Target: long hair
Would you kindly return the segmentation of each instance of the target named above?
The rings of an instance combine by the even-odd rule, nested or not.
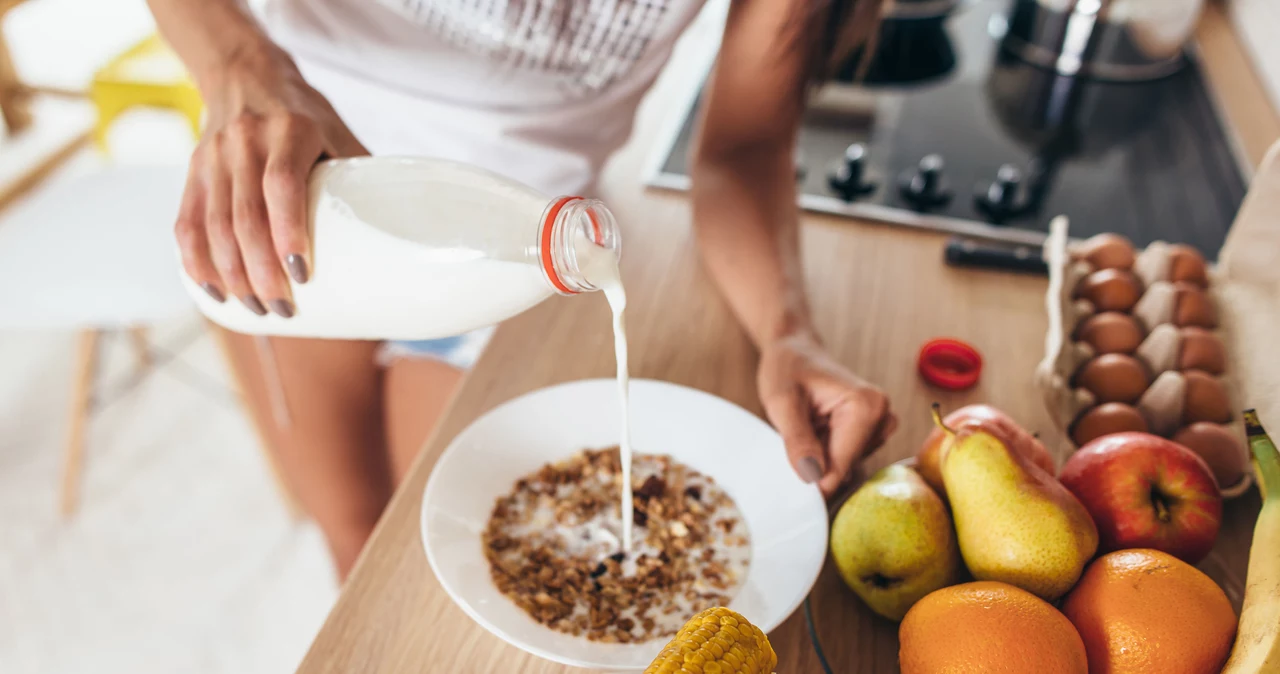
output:
[[[862,49],[858,72],[859,79],[870,64],[883,12],[892,0],[812,0],[804,10],[797,34],[798,46],[808,52],[807,80],[805,88],[825,82],[844,66],[852,55]]]

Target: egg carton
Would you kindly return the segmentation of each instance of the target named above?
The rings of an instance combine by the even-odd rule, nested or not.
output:
[[[1072,337],[1080,323],[1097,312],[1092,302],[1074,296],[1077,285],[1097,268],[1087,261],[1072,258],[1068,245],[1069,221],[1064,215],[1052,220],[1043,252],[1049,271],[1049,288],[1046,298],[1049,323],[1043,360],[1037,369],[1035,379],[1054,422],[1072,444],[1071,427],[1081,414],[1099,404],[1096,396],[1087,389],[1072,387],[1072,378],[1080,367],[1097,355],[1089,344],[1075,341]],[[1135,406],[1145,417],[1152,433],[1170,438],[1177,430],[1185,397],[1185,379],[1177,369],[1179,330],[1171,324],[1176,300],[1175,286],[1169,281],[1172,251],[1169,243],[1155,242],[1137,253],[1132,272],[1143,282],[1144,291],[1131,313],[1146,330],[1146,335],[1134,355],[1156,376]],[[1218,328],[1214,330],[1227,348],[1227,372],[1217,377],[1227,394],[1234,419],[1223,425],[1243,439],[1245,435],[1239,412],[1242,408],[1242,396],[1233,365],[1232,340],[1225,321],[1220,319]],[[1254,483],[1250,465],[1238,483],[1220,488],[1224,497],[1233,498],[1243,494]],[[1219,296],[1220,279],[1216,270],[1210,268],[1208,292],[1222,316],[1225,304]]]

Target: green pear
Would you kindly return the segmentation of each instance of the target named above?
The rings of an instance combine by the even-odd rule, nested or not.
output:
[[[832,526],[831,551],[844,582],[876,613],[891,620],[900,621],[915,602],[935,590],[958,582],[961,570],[959,553],[951,519],[942,500],[917,472],[906,466],[895,464],[878,471],[841,506]]]
[[[1075,583],[1098,547],[1098,531],[1085,507],[1059,481],[1012,447],[1013,440],[1002,430],[979,420],[946,430],[951,442],[943,455],[941,473],[954,517],[958,542],[966,566],[976,579],[1006,582],[1052,601],[1066,593]],[[942,420],[935,409],[935,422],[942,427]]]

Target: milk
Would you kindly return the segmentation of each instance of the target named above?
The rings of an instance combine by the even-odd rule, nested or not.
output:
[[[627,340],[624,315],[627,299],[621,279],[617,258],[611,254],[601,254],[602,249],[582,239],[576,247],[581,260],[585,258],[582,268],[585,278],[603,291],[612,313],[617,383],[619,394],[621,416],[620,459],[622,477],[621,504],[622,550],[627,553],[632,552],[634,513],[632,482],[632,450],[630,441],[629,388],[629,374]]]
[[[308,283],[291,285],[295,315],[288,319],[275,315],[257,316],[234,297],[218,304],[184,274],[183,281],[202,314],[224,327],[239,333],[338,339],[417,340],[446,337],[493,325],[524,311],[552,296],[596,289],[585,285],[575,259],[563,249],[577,232],[588,227],[600,227],[603,257],[615,257],[618,235],[611,214],[597,201],[576,199],[553,217],[552,206],[568,197],[553,199],[531,188],[479,168],[453,162],[419,158],[367,157],[326,161],[317,166],[309,179],[308,212],[313,246]]]

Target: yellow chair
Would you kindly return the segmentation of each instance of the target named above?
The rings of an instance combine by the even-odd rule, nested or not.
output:
[[[128,109],[141,106],[167,108],[182,114],[188,121],[194,134],[199,136],[203,104],[198,91],[182,64],[158,35],[152,35],[121,54],[96,73],[90,86],[90,97],[97,110],[97,121],[94,133],[95,142],[101,150],[106,151],[108,130],[116,118]]]

